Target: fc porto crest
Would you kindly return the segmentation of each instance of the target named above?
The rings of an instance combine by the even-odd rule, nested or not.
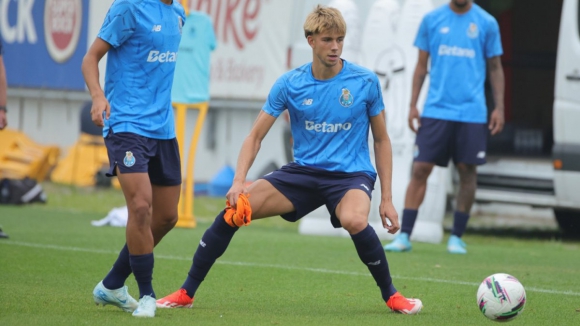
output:
[[[339,99],[339,103],[344,107],[348,107],[352,105],[354,101],[354,99],[352,95],[348,89],[344,88],[343,87],[341,95]]]
[[[179,33],[182,34],[183,24],[184,26],[183,20],[181,16],[177,16],[178,20]]]
[[[129,167],[133,166],[136,162],[136,160],[132,152],[131,151],[127,151],[125,156],[123,160],[123,162],[125,166]]]
[[[468,37],[473,38],[477,38],[479,34],[479,31],[477,25],[474,23],[470,23],[469,27],[467,31],[467,33]]]

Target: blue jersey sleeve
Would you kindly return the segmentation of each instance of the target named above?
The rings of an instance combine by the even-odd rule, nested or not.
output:
[[[368,95],[369,96],[368,101],[367,112],[369,117],[373,117],[379,114],[384,110],[384,103],[382,95],[381,87],[378,79],[375,74],[372,78],[372,83],[369,90]]]
[[[429,52],[429,38],[428,31],[429,33],[428,22],[428,16],[425,16],[422,20],[418,30],[414,44],[419,49],[424,51]]]
[[[272,116],[277,118],[287,107],[287,91],[284,79],[281,76],[275,83],[272,87],[265,103],[262,110]]]
[[[489,29],[487,32],[485,43],[485,52],[486,58],[489,58],[502,55],[503,53],[499,28],[497,21],[495,19],[490,22]]]
[[[133,11],[133,5],[130,1],[124,0],[115,0],[111,6],[106,16],[103,24],[99,32],[98,37],[105,41],[115,48],[124,43],[134,32],[136,28],[136,20]]]

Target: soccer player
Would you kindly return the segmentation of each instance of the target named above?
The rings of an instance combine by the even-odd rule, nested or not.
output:
[[[6,117],[7,109],[7,82],[5,68],[3,58],[3,46],[0,41],[0,130],[4,129],[7,125],[7,115]]]
[[[111,6],[99,33],[83,60],[82,69],[93,102],[91,112],[93,122],[98,126],[104,126],[103,132],[110,162],[109,176],[118,176],[129,212],[126,233],[126,243],[109,273],[94,289],[93,296],[97,304],[112,304],[138,317],[154,317],[156,308],[152,277],[154,263],[153,248],[174,226],[177,221],[177,207],[180,195],[181,167],[170,95],[181,31],[185,20],[184,8],[176,0],[116,0]],[[133,272],[139,288],[139,303],[129,295],[124,282]],[[104,93],[99,84],[98,61],[108,52]]]
[[[378,236],[368,222],[371,195],[378,171],[382,193],[380,212],[384,226],[391,234],[399,230],[398,216],[391,201],[391,179],[392,169],[390,140],[386,132],[384,106],[379,83],[375,73],[340,58],[347,26],[338,9],[318,5],[308,16],[304,25],[305,36],[312,49],[313,61],[283,75],[275,83],[240,151],[233,183],[226,196],[228,204],[225,210],[219,213],[211,226],[206,230],[194,255],[192,266],[185,281],[179,290],[157,301],[158,307],[191,307],[195,293],[214,263],[225,251],[237,230],[252,220],[280,215],[286,220],[294,222],[322,205],[328,208],[332,225],[346,229],[350,234],[356,250],[363,264],[367,266],[381,292],[382,298],[390,309],[404,314],[416,314],[423,306],[419,299],[408,299],[401,295],[393,285],[387,260]],[[294,142],[294,161],[252,183],[248,190],[244,186],[247,173],[258,153],[262,141],[278,116],[285,110],[289,111]],[[368,144],[369,124],[373,134],[377,172],[371,163]]]
[[[385,246],[384,250],[400,252],[411,250],[410,238],[417,216],[418,210],[424,198],[428,177],[435,165],[445,167],[452,158],[459,174],[460,184],[456,202],[453,230],[447,245],[448,252],[456,254],[466,254],[466,246],[461,238],[466,228],[477,185],[476,166],[485,163],[488,132],[495,135],[504,128],[504,76],[500,58],[502,51],[498,23],[492,16],[470,0],[452,0],[448,5],[444,5],[427,14],[422,21],[415,42],[420,52],[414,74],[408,123],[410,128],[417,133],[411,179],[407,189],[400,234],[393,241]],[[417,100],[427,72],[429,59],[431,57],[430,86],[423,112],[419,119]],[[487,67],[495,105],[488,124],[484,85]],[[416,121],[419,127],[415,128]]]

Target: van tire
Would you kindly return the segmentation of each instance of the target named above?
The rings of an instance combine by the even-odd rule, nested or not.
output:
[[[554,214],[561,231],[567,236],[580,237],[580,210],[564,209],[554,209]]]

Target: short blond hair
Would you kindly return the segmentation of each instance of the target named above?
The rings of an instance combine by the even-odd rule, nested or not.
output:
[[[335,31],[340,34],[346,35],[346,23],[341,13],[338,9],[321,5],[319,3],[307,17],[304,26],[305,37],[329,31]]]

